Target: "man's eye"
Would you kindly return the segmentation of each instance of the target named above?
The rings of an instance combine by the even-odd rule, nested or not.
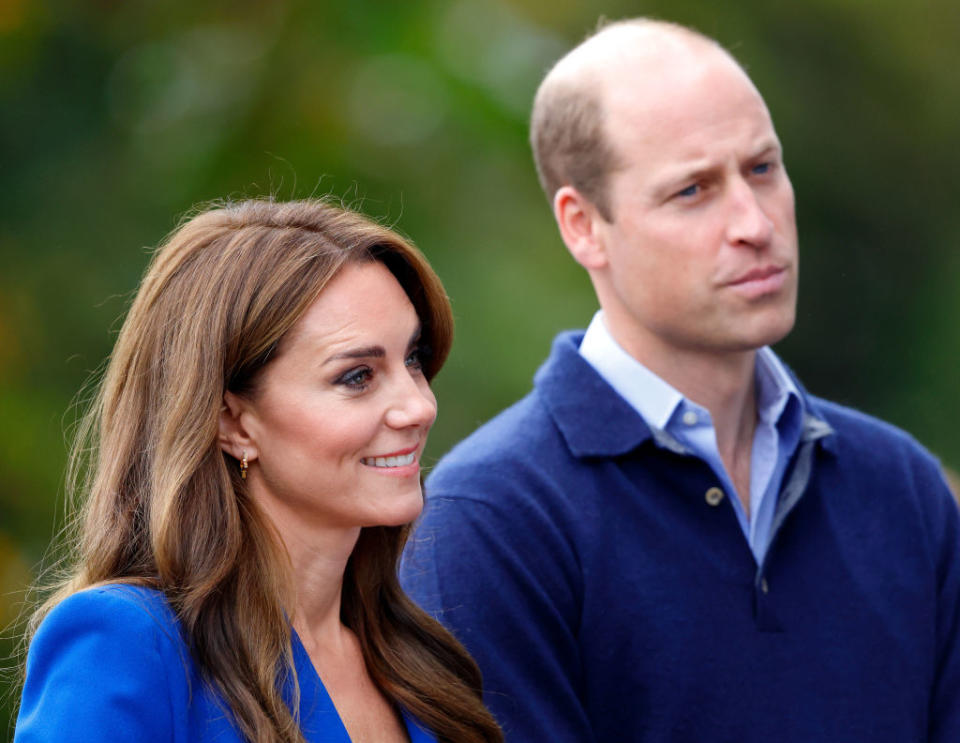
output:
[[[699,184],[693,184],[681,190],[676,193],[675,196],[682,197],[690,197],[695,196],[699,193],[700,189]]]
[[[372,377],[372,370],[368,367],[360,367],[347,371],[335,380],[335,384],[342,385],[353,390],[360,390],[365,389]]]
[[[752,171],[754,174],[761,175],[768,173],[771,169],[771,163],[765,162],[753,166]]]

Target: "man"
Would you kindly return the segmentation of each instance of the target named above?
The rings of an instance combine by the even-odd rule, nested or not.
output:
[[[532,138],[537,164],[565,245],[591,278],[601,309],[585,333],[560,334],[529,395],[469,437],[441,462],[427,483],[427,509],[403,560],[403,581],[412,595],[450,627],[476,658],[485,674],[485,698],[511,741],[705,741],[850,742],[960,741],[960,516],[935,461],[907,435],[877,420],[808,395],[769,348],[794,326],[798,263],[793,193],[767,106],[741,67],[713,41],[679,25],[637,19],[610,25],[569,53],[547,74],[533,105]]]

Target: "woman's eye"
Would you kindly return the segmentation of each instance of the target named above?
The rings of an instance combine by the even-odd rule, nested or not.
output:
[[[416,348],[408,354],[405,360],[405,365],[409,368],[420,370],[423,366],[423,352],[421,348]]]
[[[432,350],[427,344],[421,344],[410,351],[405,360],[405,365],[409,368],[419,371],[423,370],[424,365],[432,355]]]
[[[366,388],[372,377],[372,370],[368,367],[360,367],[347,371],[335,380],[335,384],[341,385],[353,390],[361,390]]]

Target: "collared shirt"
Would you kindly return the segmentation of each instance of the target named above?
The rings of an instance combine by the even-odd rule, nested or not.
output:
[[[596,370],[644,419],[649,426],[660,435],[655,438],[661,446],[664,433],[707,463],[720,480],[758,564],[762,564],[769,542],[777,498],[786,468],[799,443],[803,422],[803,403],[798,389],[782,363],[769,347],[761,348],[755,357],[757,421],[752,447],[749,496],[750,516],[746,514],[719,453],[714,426],[709,411],[690,400],[626,352],[615,340],[605,325],[602,310],[596,313],[580,345],[580,353]]]

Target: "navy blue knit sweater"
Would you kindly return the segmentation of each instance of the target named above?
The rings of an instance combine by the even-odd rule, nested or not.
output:
[[[696,457],[656,444],[643,420],[578,355],[578,334],[561,334],[528,396],[474,433],[443,459],[427,482],[427,508],[401,564],[405,588],[464,642],[485,673],[485,698],[511,741],[762,742],[960,742],[960,517],[935,461],[907,434],[860,413],[809,397],[804,402],[812,414],[780,495],[773,542],[763,565],[757,566],[727,497],[718,497],[716,476]]]

